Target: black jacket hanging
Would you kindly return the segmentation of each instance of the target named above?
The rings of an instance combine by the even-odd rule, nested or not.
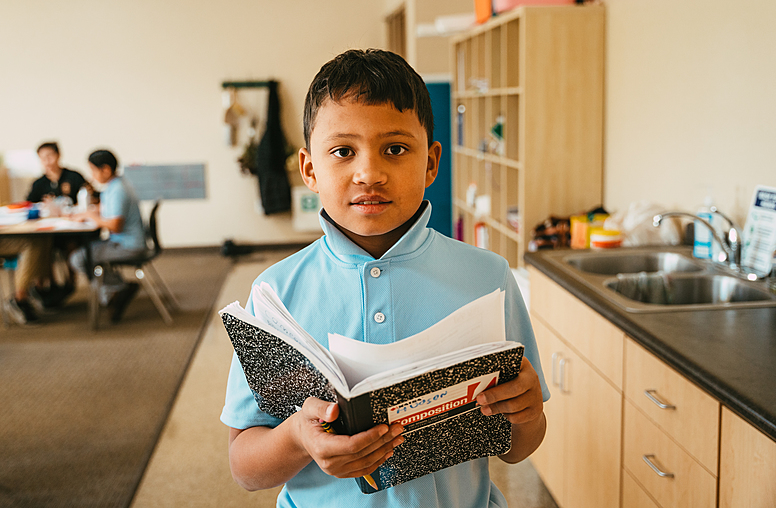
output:
[[[291,193],[286,168],[286,143],[280,121],[280,107],[277,89],[278,81],[270,81],[268,86],[269,92],[266,130],[257,148],[255,173],[258,179],[261,200],[265,215],[287,211],[291,209]]]

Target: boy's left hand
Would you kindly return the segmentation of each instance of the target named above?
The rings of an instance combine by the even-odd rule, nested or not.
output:
[[[543,400],[541,386],[536,372],[527,358],[523,358],[519,375],[514,379],[484,391],[477,396],[476,401],[481,407],[481,412],[485,415],[504,414],[510,423],[519,425],[534,421],[543,414]]]

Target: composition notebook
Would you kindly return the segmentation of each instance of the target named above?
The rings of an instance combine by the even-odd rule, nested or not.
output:
[[[253,316],[234,301],[219,312],[259,408],[280,420],[292,416],[310,396],[338,403],[341,413],[332,426],[337,433],[351,435],[381,424],[400,423],[404,428],[405,442],[396,448],[393,455],[371,475],[377,486],[377,491],[362,478],[356,480],[362,492],[369,494],[469,460],[507,453],[511,447],[511,425],[503,415],[484,416],[476,405],[475,397],[487,388],[517,377],[524,352],[522,344],[505,340],[504,311],[504,292],[497,290],[462,307],[426,330],[396,343],[385,345],[370,344],[329,333],[329,350],[320,345],[293,318],[269,285],[263,283],[252,288]]]

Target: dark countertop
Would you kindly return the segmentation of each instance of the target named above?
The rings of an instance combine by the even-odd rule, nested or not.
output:
[[[525,254],[526,262],[548,276],[621,329],[640,344],[772,439],[776,441],[776,307],[727,310],[701,310],[649,313],[633,313],[625,311],[591,288],[567,274],[548,259],[548,250]]]

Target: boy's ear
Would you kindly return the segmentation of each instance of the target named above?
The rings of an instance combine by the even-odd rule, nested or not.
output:
[[[441,159],[442,147],[438,141],[434,141],[429,148],[428,153],[426,175],[425,188],[429,187],[434,181],[438,173],[438,167]]]
[[[317,185],[317,181],[314,170],[311,156],[306,148],[301,148],[298,153],[300,170],[302,178],[306,186],[313,192],[318,193]]]

